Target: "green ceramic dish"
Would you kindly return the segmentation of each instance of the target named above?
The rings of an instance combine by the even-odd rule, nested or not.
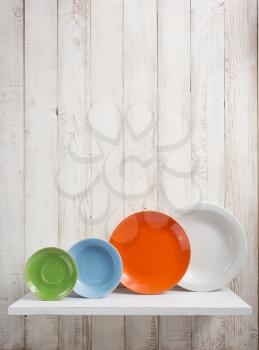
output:
[[[66,296],[72,291],[77,280],[77,268],[73,258],[68,253],[61,249],[52,247],[45,248],[38,251],[31,256],[27,262],[25,268],[25,280],[28,287],[31,291],[33,293],[43,300],[59,300]]]

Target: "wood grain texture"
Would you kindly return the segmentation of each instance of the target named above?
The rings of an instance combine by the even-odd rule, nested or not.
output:
[[[0,281],[1,286],[0,307],[0,349],[4,350],[11,349],[19,349],[23,347],[24,339],[24,326],[23,317],[7,317],[7,310],[8,304],[24,293],[23,273],[24,259],[24,130],[23,75],[23,1],[17,0],[13,1],[0,1],[0,8],[0,213]]]
[[[57,173],[57,118],[56,114],[57,102],[57,2],[53,0],[38,2],[31,0],[25,0],[25,7],[25,135],[25,254],[26,260],[34,252],[40,248],[48,246],[56,246],[58,242],[58,193],[55,187],[55,177]],[[25,349],[53,350],[58,348],[58,317],[27,317],[25,323]]]
[[[224,3],[221,1],[198,1],[191,2],[191,113],[192,135],[192,199],[194,203],[197,200],[204,200],[218,205],[224,207],[224,193],[225,189],[224,182],[224,89]],[[225,345],[224,340],[224,319],[219,318],[197,317],[193,319],[192,330],[192,349],[224,349]]]
[[[58,175],[56,179],[56,185],[59,192],[59,246],[68,250],[76,241],[91,236],[91,191],[89,190],[91,182],[91,150],[90,129],[86,119],[90,101],[90,74],[90,12],[89,1],[79,0],[59,0],[58,5],[58,124]],[[91,317],[59,317],[59,349],[65,350],[75,349],[73,350],[90,349],[91,343]]]
[[[258,162],[257,158],[258,42],[258,5],[256,0],[106,0],[10,0],[0,2],[0,180],[0,276],[4,284],[0,300],[0,349],[52,350],[57,349],[115,349],[256,350],[258,345],[257,300],[258,294],[257,262],[258,246]],[[108,239],[111,231],[125,215],[144,209],[159,209],[177,217],[184,205],[202,199],[226,207],[237,216],[245,230],[248,247],[248,257],[240,273],[230,286],[249,303],[253,305],[253,317],[197,317],[193,318],[149,317],[108,317],[48,317],[27,317],[25,323],[22,317],[6,317],[7,305],[23,293],[23,261],[41,246],[58,245],[66,249],[77,240],[91,235]]]
[[[176,218],[180,216],[182,208],[190,204],[191,196],[191,141],[190,108],[190,1],[176,1],[160,0],[158,3],[158,116],[159,166],[161,175],[161,179],[159,201],[159,210],[163,211]],[[160,317],[159,332],[159,349],[172,349],[185,350],[191,348],[191,338],[192,322],[190,317]]]
[[[124,349],[124,316],[92,316],[92,326],[93,330],[92,337],[93,340],[92,345],[92,350],[103,350],[101,349],[110,350],[119,350]]]
[[[134,212],[145,209],[157,210],[158,206],[158,184],[159,180],[158,171],[157,132],[157,4],[156,0],[125,0],[124,5],[124,110],[126,122],[124,134],[125,180],[126,206],[125,211],[126,216]],[[146,349],[158,349],[158,317],[125,317],[125,346],[127,350]],[[137,161],[130,161],[132,155]]]
[[[234,213],[240,221],[245,231],[248,248],[247,258],[241,271],[231,284],[232,288],[253,305],[253,316],[249,318],[234,317],[228,320],[225,329],[225,341],[227,349],[253,350],[258,348],[258,315],[257,311],[258,297],[258,237],[256,233],[258,229],[258,178],[257,149],[258,145],[257,102],[258,93],[257,88],[257,29],[258,25],[257,6],[257,1],[231,1],[226,2],[225,17],[225,98],[226,102],[225,117],[226,161],[226,207]]]
[[[124,215],[123,192],[124,180],[120,170],[123,153],[123,135],[122,131],[123,121],[122,111],[123,107],[123,0],[91,0],[91,60],[90,65],[91,87],[91,105],[88,114],[88,118],[91,129],[91,137],[93,150],[92,157],[92,235],[99,238],[108,239],[111,232],[122,219]],[[107,349],[116,350],[122,349],[124,345],[124,316],[116,317],[108,316],[104,318],[92,316],[92,349],[97,350]],[[100,161],[97,157],[101,153]],[[95,146],[100,152],[96,152]]]
[[[224,205],[224,3],[217,1],[197,1],[192,1],[191,16],[191,100],[192,140],[192,172],[193,176],[192,189],[192,195],[193,199],[197,198],[199,188],[201,192],[201,200],[207,200],[219,205]]]

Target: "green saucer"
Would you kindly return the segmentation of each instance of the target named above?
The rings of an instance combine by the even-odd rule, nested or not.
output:
[[[61,249],[52,247],[39,250],[32,255],[27,262],[25,268],[25,280],[28,287],[31,291],[33,293],[43,300],[56,300],[61,299],[66,296],[72,291],[77,280],[77,268],[73,258],[68,253]]]

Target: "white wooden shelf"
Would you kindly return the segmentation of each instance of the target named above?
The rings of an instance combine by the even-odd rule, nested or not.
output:
[[[175,289],[159,295],[140,295],[132,293],[124,288],[119,288],[111,294],[104,298],[98,299],[86,299],[73,295],[59,301],[43,301],[29,293],[11,305],[8,310],[9,315],[251,315],[252,311],[251,307],[233,292],[229,289],[224,289],[213,292],[191,292],[183,290]]]

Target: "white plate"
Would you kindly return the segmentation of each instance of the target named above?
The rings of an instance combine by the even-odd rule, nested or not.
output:
[[[225,210],[211,204],[203,203],[195,207],[186,211],[178,220],[185,230],[189,238],[191,247],[191,257],[189,266],[187,271],[183,278],[179,284],[183,288],[194,291],[210,291],[222,288],[228,284],[239,271],[246,254],[246,244],[243,231],[239,223],[236,218]]]

